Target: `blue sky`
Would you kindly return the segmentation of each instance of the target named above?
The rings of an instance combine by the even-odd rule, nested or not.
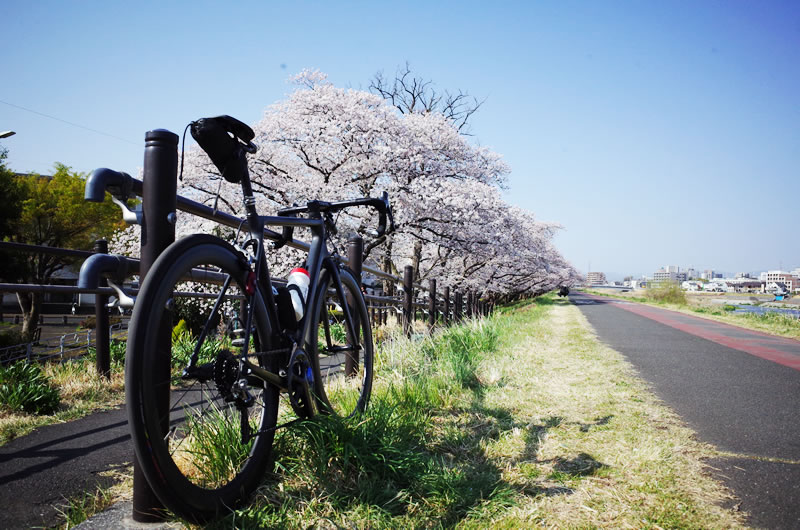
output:
[[[304,68],[321,69],[336,85],[364,88],[379,69],[390,75],[408,60],[414,73],[433,81],[438,89],[463,90],[486,101],[472,121],[473,140],[503,154],[512,168],[507,200],[565,228],[555,243],[576,268],[618,274],[648,274],[665,264],[733,272],[800,268],[800,1],[533,2],[337,2],[60,2],[4,0],[0,6],[1,45],[0,130],[15,130],[18,135],[1,141],[13,170],[47,173],[57,161],[84,172],[103,166],[135,173],[141,165],[144,131],[161,127],[180,133],[191,119],[223,113],[254,123],[266,108],[292,90],[285,79]]]

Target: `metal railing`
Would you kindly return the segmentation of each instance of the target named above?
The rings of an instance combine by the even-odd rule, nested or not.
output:
[[[98,373],[110,379],[110,344],[111,336],[107,303],[110,296],[116,293],[113,289],[100,284],[95,288],[82,288],[74,286],[60,285],[20,284],[0,283],[0,292],[32,293],[91,294],[95,296],[95,316],[97,335],[94,343],[96,350],[96,366]],[[106,240],[99,240],[95,242],[94,252],[45,246],[6,242],[0,242],[0,250],[16,252],[37,253],[65,256],[88,259],[99,254],[106,254],[108,250]],[[0,349],[0,362],[5,363],[23,359],[30,361],[35,360],[43,360],[51,358],[56,355],[34,355],[34,349],[41,341],[35,340],[27,344],[9,347],[13,348],[25,347],[25,355],[6,358]]]
[[[89,353],[89,348],[94,348],[97,352],[97,333],[90,329],[78,331],[54,337],[7,347],[0,349],[0,363],[11,363],[19,361],[34,362],[51,361],[57,359],[62,362],[82,357]],[[123,341],[127,339],[127,322],[121,322],[116,324],[109,326],[108,335],[110,341]]]

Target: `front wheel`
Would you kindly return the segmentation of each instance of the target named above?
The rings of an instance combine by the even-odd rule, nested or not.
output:
[[[240,365],[244,343],[242,325],[249,310],[244,295],[248,286],[249,267],[241,254],[223,240],[205,235],[194,235],[175,242],[163,252],[148,272],[136,302],[130,326],[126,364],[126,394],[129,420],[135,450],[141,469],[153,491],[165,506],[186,519],[202,522],[225,513],[245,499],[262,481],[269,461],[277,415],[279,392],[276,387],[241,372]],[[276,371],[278,361],[264,352],[270,351],[271,329],[264,302],[256,290],[247,360],[270,371]]]
[[[334,275],[326,269],[321,272],[316,299],[308,306],[312,320],[309,333],[306,339],[306,346],[314,372],[313,393],[319,411],[346,417],[365,410],[371,393],[374,354],[369,315],[359,284],[348,269],[340,267],[338,271],[341,282],[342,292],[338,291]]]

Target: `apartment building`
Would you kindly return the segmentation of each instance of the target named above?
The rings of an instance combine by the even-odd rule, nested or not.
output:
[[[791,273],[777,270],[761,273],[761,279],[765,284],[778,283],[783,284],[789,292],[800,292],[800,278]]]
[[[586,277],[588,285],[603,285],[607,284],[607,280],[603,272],[588,272]]]

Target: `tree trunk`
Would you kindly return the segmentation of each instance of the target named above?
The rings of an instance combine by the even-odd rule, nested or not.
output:
[[[30,341],[33,339],[39,326],[39,320],[42,304],[42,293],[17,293],[17,296],[23,316],[23,323],[21,333],[25,340]]]
[[[420,270],[420,266],[422,250],[422,243],[419,239],[414,242],[412,261],[412,266],[414,270],[415,281],[419,281],[421,277]]]

